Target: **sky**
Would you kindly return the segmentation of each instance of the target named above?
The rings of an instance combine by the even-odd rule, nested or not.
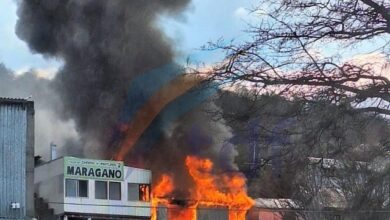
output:
[[[244,32],[247,28],[247,22],[251,22],[253,18],[247,11],[258,1],[254,0],[192,0],[192,3],[182,17],[170,18],[161,17],[158,23],[168,37],[172,39],[173,45],[179,53],[177,60],[184,63],[188,58],[192,63],[203,62],[209,64],[219,60],[223,57],[223,54],[203,51],[199,49],[208,42],[217,40],[223,38],[227,41],[233,40],[238,41],[242,41],[248,39],[248,33]],[[0,64],[2,63],[8,68],[15,71],[16,74],[21,74],[31,69],[35,69],[34,73],[46,74],[40,76],[51,78],[62,65],[62,61],[51,58],[46,58],[39,54],[35,54],[30,51],[26,43],[17,38],[15,31],[15,27],[17,20],[17,13],[16,0],[0,0]],[[45,133],[43,128],[41,133],[37,133],[37,139],[41,140],[41,146],[47,146],[50,141],[54,141],[61,145],[61,140],[67,137],[73,137],[77,135],[73,122],[66,122],[66,125],[52,114],[42,111],[37,112],[37,122],[47,129],[58,132]],[[365,44],[344,55],[348,58],[354,53],[368,52],[374,47],[370,44]],[[337,47],[330,47],[317,49],[324,53],[331,53],[339,51]],[[372,44],[378,44],[377,39]],[[375,60],[372,56],[370,59]],[[67,136],[63,135],[68,132]],[[38,136],[41,134],[46,136]]]
[[[242,31],[246,28],[246,21],[248,14],[245,9],[251,7],[251,3],[255,0],[243,0],[239,1],[225,0],[215,0],[211,1],[201,0],[194,0],[182,17],[170,18],[161,17],[158,24],[172,41],[172,46],[179,52],[177,59],[180,62],[184,62],[188,57],[194,62],[204,62],[208,63],[216,61],[221,56],[214,53],[202,52],[198,49],[207,42],[216,40],[223,37],[227,40],[236,39],[243,39],[245,35]],[[0,0],[0,64],[2,63],[9,69],[20,75],[31,69],[36,73],[45,78],[53,78],[58,69],[63,65],[62,61],[51,58],[46,58],[39,54],[35,54],[30,51],[26,43],[18,38],[15,33],[15,27],[18,18],[16,0]],[[36,97],[43,94],[37,94],[33,97],[36,102],[36,154],[48,158],[48,152],[46,147],[52,141],[58,145],[60,151],[68,139],[79,139],[74,120],[63,121],[52,112],[51,106],[47,108],[39,103],[45,102]],[[19,87],[14,89],[19,91]],[[35,83],[30,86],[34,87]]]
[[[159,24],[169,38],[173,40],[175,48],[179,53],[177,58],[178,62],[184,62],[188,59],[194,63],[204,62],[205,63],[211,63],[218,60],[223,55],[213,52],[208,52],[200,50],[201,46],[210,41],[215,41],[223,37],[226,41],[234,40],[236,41],[245,39],[245,30],[249,17],[247,9],[251,8],[255,0],[249,0],[232,1],[220,0],[207,1],[203,0],[193,0],[188,9],[183,16],[176,18],[167,18],[161,17]],[[32,53],[28,48],[25,42],[21,41],[15,34],[15,25],[17,21],[17,9],[15,0],[0,0],[0,37],[1,41],[0,46],[0,62],[17,73],[22,73],[30,69],[45,72],[53,75],[62,64],[61,60],[57,60],[52,58],[45,58],[41,55]]]
[[[1,41],[0,46],[0,63],[4,64],[9,68],[13,70],[18,73],[21,73],[32,68],[39,70],[40,69],[45,69],[51,71],[58,68],[61,64],[61,62],[57,60],[51,59],[44,59],[41,55],[37,54],[32,54],[28,48],[27,44],[18,38],[15,33],[15,27],[17,20],[17,9],[15,1],[11,0],[0,0],[0,37]]]
[[[242,0],[238,1],[224,0],[215,0],[211,1],[201,0],[192,0],[192,3],[184,15],[176,18],[170,18],[161,17],[158,23],[161,28],[168,37],[172,39],[173,45],[178,52],[177,61],[184,64],[188,60],[193,64],[203,63],[208,64],[221,60],[224,56],[219,52],[213,52],[202,50],[200,48],[208,43],[206,42],[214,42],[222,38],[226,41],[234,40],[235,42],[239,42],[249,38],[248,33],[243,32],[248,28],[247,24],[254,21],[248,10],[254,7],[257,0]],[[53,58],[45,58],[41,55],[32,53],[28,48],[25,42],[21,41],[15,34],[15,27],[17,20],[17,8],[15,0],[0,0],[0,63],[13,70],[18,74],[24,73],[28,70],[33,69],[37,72],[49,78],[54,76],[56,71],[61,67],[62,62]],[[377,38],[370,43],[365,42],[364,45],[360,45],[352,51],[345,50],[343,57],[348,58],[358,54],[367,53],[379,43]],[[337,49],[338,45],[332,48],[328,44],[328,48],[320,48],[321,52],[327,56],[339,51]]]

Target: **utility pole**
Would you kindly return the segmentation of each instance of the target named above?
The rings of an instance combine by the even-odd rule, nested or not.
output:
[[[251,120],[248,125],[249,135],[249,144],[251,149],[250,160],[251,161],[250,166],[250,174],[253,176],[255,176],[257,172],[258,166],[258,157],[259,155],[258,150],[258,145],[260,134],[259,128],[260,122],[260,120],[256,118],[256,119]]]

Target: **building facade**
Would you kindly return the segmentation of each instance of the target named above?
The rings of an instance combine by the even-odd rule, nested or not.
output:
[[[15,220],[30,219],[34,217],[34,190],[33,186],[34,176],[34,103],[23,99],[16,99],[0,98],[0,220]]]
[[[35,191],[38,197],[48,204],[48,208],[52,210],[53,214],[53,219],[149,219],[151,214],[151,189],[151,171],[147,170],[124,166],[122,162],[113,161],[84,159],[72,157],[63,157],[41,165],[35,168]]]

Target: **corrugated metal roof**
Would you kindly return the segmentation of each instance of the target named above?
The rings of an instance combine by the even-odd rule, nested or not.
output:
[[[0,98],[0,103],[13,103],[17,104],[24,103],[33,103],[33,101],[27,99],[19,98],[2,97],[0,97]]]
[[[255,203],[254,207],[258,208],[275,209],[295,209],[299,208],[298,204],[293,200],[289,199],[281,199],[263,198],[257,198],[256,200],[255,198]]]

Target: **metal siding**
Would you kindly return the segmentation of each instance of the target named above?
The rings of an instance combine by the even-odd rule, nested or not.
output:
[[[0,104],[0,182],[0,218],[13,219],[24,219],[26,215],[26,155],[27,133],[27,107],[22,104]],[[13,202],[19,202],[21,207],[20,209],[10,209],[10,204]]]

